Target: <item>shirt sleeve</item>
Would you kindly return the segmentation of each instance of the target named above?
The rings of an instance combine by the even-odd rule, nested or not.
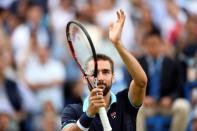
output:
[[[80,117],[79,112],[77,112],[75,108],[79,108],[78,109],[78,111],[82,109],[79,109],[80,108],[76,106],[78,105],[67,105],[69,106],[65,107],[62,113],[61,118],[61,127],[62,129],[67,125],[71,123],[76,123],[79,118]]]
[[[128,88],[122,91],[117,94],[117,111],[119,115],[121,118],[121,120],[122,126],[120,126],[121,128],[122,129],[126,131],[131,131],[136,130],[136,121],[137,115],[139,108],[139,107],[134,106],[130,101],[128,95],[128,91],[129,89]]]
[[[122,91],[117,94],[117,101],[120,101],[118,103],[122,104],[122,108],[123,107],[127,108],[125,109],[131,111],[133,112],[133,111],[137,113],[139,109],[141,106],[136,106],[131,102],[133,101],[129,99],[128,92],[129,89],[128,88]]]

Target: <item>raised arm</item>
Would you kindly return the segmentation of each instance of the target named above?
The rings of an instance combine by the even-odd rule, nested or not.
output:
[[[128,95],[130,100],[133,105],[137,106],[141,105],[145,96],[146,87],[147,83],[147,79],[146,75],[144,71],[134,56],[128,51],[124,48],[122,43],[121,38],[122,30],[124,25],[125,19],[126,18],[124,13],[122,10],[118,10],[120,11],[117,11],[117,21],[113,23],[110,24],[109,31],[109,38],[112,42],[114,46],[117,50],[123,61],[128,71],[132,77],[133,79],[130,85]]]

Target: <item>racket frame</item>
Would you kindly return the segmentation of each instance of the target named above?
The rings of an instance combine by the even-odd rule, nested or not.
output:
[[[95,82],[97,82],[97,69],[98,65],[97,64],[96,51],[94,47],[93,43],[86,29],[79,23],[75,21],[72,21],[68,22],[68,23],[66,27],[66,32],[67,40],[72,56],[76,62],[79,68],[83,74],[86,79],[89,86],[90,91],[94,88],[96,83]],[[79,62],[75,53],[75,52],[72,41],[70,35],[70,31],[69,33],[70,25],[73,24],[74,24],[80,27],[80,28],[85,34],[87,38],[90,45],[93,57],[94,63],[94,74],[93,72],[94,79],[94,84],[93,84],[89,81],[88,76],[85,72],[85,71],[80,64],[80,62]]]

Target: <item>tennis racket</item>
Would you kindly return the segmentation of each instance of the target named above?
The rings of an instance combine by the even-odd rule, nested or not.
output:
[[[96,51],[94,47],[93,43],[86,29],[79,23],[75,21],[69,21],[66,27],[66,35],[69,49],[73,58],[77,64],[80,70],[86,79],[88,84],[89,90],[91,90],[96,87],[97,87],[97,68]],[[99,109],[99,113],[100,117],[103,127],[104,131],[110,131],[112,130],[109,122],[105,108],[106,107],[102,107]],[[91,57],[92,57],[94,61],[94,66],[92,70],[91,71],[87,71],[86,68],[86,64],[87,60]],[[91,83],[89,79],[88,80],[88,76],[94,76],[94,83]]]

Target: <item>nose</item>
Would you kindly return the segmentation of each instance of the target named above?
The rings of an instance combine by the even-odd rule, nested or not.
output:
[[[103,76],[102,72],[98,72],[97,77],[98,81],[105,79],[104,78],[104,74]]]

